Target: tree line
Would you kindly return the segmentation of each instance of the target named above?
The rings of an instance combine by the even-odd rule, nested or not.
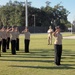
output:
[[[34,16],[32,15],[35,15],[35,24],[36,26],[40,26],[41,27],[42,26],[47,27],[51,26],[54,27],[58,25],[60,26],[62,30],[66,30],[67,28],[71,26],[71,24],[68,20],[67,17],[70,13],[67,9],[63,8],[65,7],[60,5],[62,4],[60,3],[57,4],[53,7],[50,6],[51,2],[47,1],[46,2],[46,6],[45,7],[43,6],[40,8],[36,8],[31,6],[31,3],[33,2],[28,2],[28,26],[34,26]],[[12,2],[11,0],[7,3],[5,4],[7,5],[0,6],[0,25],[9,26],[25,26],[25,2],[20,2],[16,1]]]

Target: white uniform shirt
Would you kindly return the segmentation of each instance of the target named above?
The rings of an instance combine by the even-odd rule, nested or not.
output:
[[[9,33],[11,33],[11,40],[16,40],[16,33],[17,32],[13,31]]]
[[[30,32],[24,32],[25,36],[25,40],[26,39],[30,40]]]
[[[2,32],[0,30],[0,41],[2,41]]]
[[[7,32],[7,37],[10,37],[10,32]]]
[[[61,45],[62,43],[62,34],[58,33],[56,33],[54,37],[55,37],[55,41],[54,44],[56,44]]]
[[[19,34],[21,34],[17,31],[15,32],[16,34],[16,38],[19,38]]]
[[[7,32],[6,31],[2,31],[2,39],[7,39]]]
[[[52,33],[53,31],[54,30],[50,29],[46,32],[48,33],[48,37],[52,37]]]

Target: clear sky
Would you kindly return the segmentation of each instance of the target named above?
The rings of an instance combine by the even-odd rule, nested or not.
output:
[[[68,20],[72,23],[74,19],[75,21],[75,0],[29,0],[27,1],[31,1],[32,2],[32,6],[39,8],[42,6],[43,6],[47,5],[45,3],[46,1],[50,1],[52,3],[50,5],[53,7],[55,5],[61,2],[62,2],[61,5],[63,5],[70,13],[68,17]],[[10,1],[8,0],[0,0],[0,5],[4,5],[8,2]],[[24,0],[11,0],[14,1],[19,1],[23,2],[27,0]]]

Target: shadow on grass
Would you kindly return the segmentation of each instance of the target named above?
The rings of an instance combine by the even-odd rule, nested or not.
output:
[[[41,69],[60,69],[58,70],[65,69],[63,70],[68,69],[75,69],[75,68],[71,66],[75,66],[75,64],[70,65],[68,64],[62,64],[64,65],[56,66],[37,66],[39,65],[35,66],[23,66],[15,65],[11,65],[8,67],[13,67],[24,68],[28,68]]]
[[[3,54],[4,56],[2,57],[7,57],[12,58],[10,57],[21,58],[54,58],[54,50],[52,49],[48,50],[50,49],[44,50],[46,49],[32,49],[31,48],[30,53],[24,53],[23,50],[17,51],[17,55],[10,55],[9,53],[5,53]],[[63,50],[62,53],[62,59],[67,59],[65,58],[70,59],[75,59],[75,51],[67,50]]]
[[[7,58],[5,57],[14,58],[12,57],[19,58],[54,58],[54,50],[52,50],[46,49],[48,50],[40,49],[31,49],[29,53],[24,53],[24,51],[23,50],[17,51],[16,55],[12,55],[8,53],[10,52],[6,53],[2,53],[2,57],[3,57]]]
[[[40,59],[36,60],[37,59],[33,60],[18,60],[14,59],[16,60],[12,59],[0,59],[0,61],[7,61],[18,62],[42,62],[49,63],[54,61],[52,60],[38,60]]]
[[[69,59],[68,62],[72,62],[70,61],[75,62],[75,51],[67,50],[63,50],[62,55],[62,59],[66,59],[66,62],[68,58]]]
[[[48,50],[42,49],[32,49],[30,53],[24,53],[23,50],[17,52],[17,55],[9,55],[9,52],[7,53],[2,54],[5,56],[0,57],[0,61],[8,61],[21,62],[43,62],[47,63],[54,62],[54,51],[52,48],[51,50],[47,49]],[[62,55],[62,62],[71,62],[69,63],[73,62],[74,64],[75,61],[75,52],[70,50],[63,50]],[[19,59],[17,59],[15,58],[19,58]],[[20,59],[20,58],[24,58],[22,59]],[[7,54],[8,54],[8,55],[7,56]],[[13,58],[14,58],[14,59],[13,60]],[[40,58],[41,58],[41,59],[40,60]],[[67,59],[68,59],[68,60],[67,61]],[[75,66],[75,65],[74,65],[74,66]]]

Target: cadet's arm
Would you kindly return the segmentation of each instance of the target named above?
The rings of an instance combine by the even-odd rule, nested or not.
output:
[[[57,31],[57,29],[54,33],[53,31],[53,35],[55,38]]]

